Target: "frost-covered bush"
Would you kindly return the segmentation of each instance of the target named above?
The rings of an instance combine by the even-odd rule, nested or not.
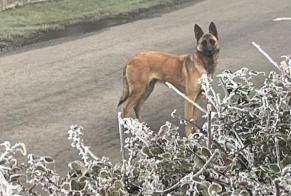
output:
[[[145,124],[130,118],[119,118],[120,126],[123,131],[124,141],[123,152],[126,156],[123,161],[114,165],[106,157],[100,158],[96,157],[82,140],[83,128],[73,125],[68,132],[72,146],[79,151],[80,159],[70,163],[67,175],[63,177],[55,173],[53,159],[49,157],[41,157],[34,155],[26,155],[26,150],[23,144],[11,145],[8,141],[0,145],[0,195],[38,195],[46,193],[50,195],[98,195],[105,196],[134,195],[182,195],[201,195],[205,196],[226,195],[291,195],[291,68],[291,58],[285,57],[281,64],[280,73],[272,72],[267,75],[243,68],[235,72],[227,71],[217,75],[224,93],[223,96],[215,92],[211,85],[211,81],[206,77],[201,77],[201,84],[208,102],[208,112],[202,115],[207,119],[205,124],[189,137],[180,137],[178,127],[168,122],[158,130],[154,131]],[[252,82],[259,77],[265,79],[262,85],[256,85]],[[20,157],[28,159],[22,162],[17,161]],[[180,118],[174,111],[172,118]],[[182,119],[181,122],[191,123]]]

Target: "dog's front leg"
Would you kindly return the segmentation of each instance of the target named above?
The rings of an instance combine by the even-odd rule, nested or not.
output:
[[[196,102],[198,97],[200,93],[200,89],[197,81],[191,81],[193,82],[186,83],[186,95],[194,102]],[[195,111],[197,110],[193,104],[188,101],[185,101],[185,106],[184,110],[185,114],[185,119],[191,121],[198,120],[193,118],[196,116],[194,116],[196,112]],[[189,136],[192,132],[192,130],[193,126],[189,123],[188,123],[185,128],[185,132],[186,136]]]
[[[186,99],[185,104],[184,112],[185,114],[185,119],[190,121],[193,117],[194,110],[194,106],[188,101]],[[186,136],[189,136],[192,132],[192,128],[191,124],[187,123],[186,127],[185,128],[185,132]]]

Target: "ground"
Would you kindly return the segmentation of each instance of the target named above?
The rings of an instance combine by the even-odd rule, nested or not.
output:
[[[214,21],[218,27],[221,51],[217,73],[225,69],[235,70],[245,66],[258,71],[269,71],[274,69],[251,44],[251,41],[255,41],[259,44],[279,62],[281,55],[291,54],[290,47],[291,39],[290,35],[291,27],[290,22],[275,22],[271,20],[277,17],[290,16],[290,10],[291,6],[289,0],[281,0],[279,4],[277,0],[238,1],[226,0],[205,0],[174,11],[157,16],[77,36],[66,37],[25,47],[15,52],[11,52],[0,57],[0,106],[0,141],[25,142],[29,152],[41,155],[49,155],[56,159],[57,171],[64,171],[67,166],[68,161],[77,158],[76,150],[72,150],[67,139],[67,131],[71,124],[82,125],[85,129],[85,142],[97,156],[105,155],[116,161],[120,160],[119,145],[119,138],[117,124],[117,103],[122,91],[122,68],[128,58],[141,51],[148,50],[159,50],[176,53],[187,53],[194,50],[194,38],[193,27],[195,23],[200,24],[206,32],[210,21]],[[144,112],[146,121],[152,128],[157,128],[170,118],[170,113],[176,108],[181,115],[183,111],[183,100],[166,87],[159,85],[146,103]]]

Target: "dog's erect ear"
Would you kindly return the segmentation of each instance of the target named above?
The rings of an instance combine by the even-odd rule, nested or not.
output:
[[[204,33],[203,32],[203,31],[199,25],[195,24],[194,29],[195,36],[197,41],[201,38]]]
[[[216,26],[213,21],[212,23],[211,21],[209,28],[209,33],[213,34],[218,40],[218,34]]]

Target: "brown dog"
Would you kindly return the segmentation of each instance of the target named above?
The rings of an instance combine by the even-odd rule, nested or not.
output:
[[[123,94],[120,99],[118,106],[127,100],[127,103],[123,111],[123,115],[127,116],[130,110],[134,109],[137,118],[142,122],[143,118],[141,114],[141,109],[142,105],[149,96],[153,90],[154,86],[157,81],[168,82],[172,84],[177,88],[183,92],[194,101],[196,101],[201,93],[201,88],[198,82],[199,78],[204,74],[212,75],[215,69],[219,52],[218,35],[215,24],[211,21],[209,28],[209,33],[203,33],[202,29],[196,24],[194,28],[195,35],[197,42],[196,49],[193,54],[177,55],[167,53],[151,51],[140,53],[130,59],[123,69]],[[185,104],[185,118],[189,120],[193,119],[195,116],[195,109],[192,104],[186,101]],[[191,135],[191,126],[186,126],[186,135]]]

